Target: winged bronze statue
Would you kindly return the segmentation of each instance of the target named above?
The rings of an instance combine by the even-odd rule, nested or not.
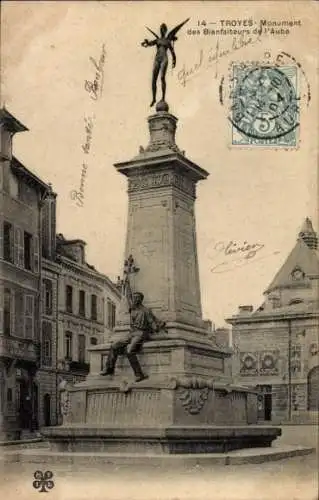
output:
[[[168,61],[167,50],[169,50],[172,56],[172,67],[174,68],[176,64],[176,55],[174,49],[174,43],[177,39],[176,34],[189,20],[188,18],[174,28],[167,34],[168,27],[165,23],[161,24],[160,29],[160,37],[147,26],[147,30],[151,32],[155,39],[150,41],[146,39],[140,44],[144,47],[156,46],[157,49],[154,61],[152,77],[152,98],[151,107],[156,103],[157,82],[159,73],[161,77],[162,95],[162,101],[165,101],[166,89],[166,76]]]

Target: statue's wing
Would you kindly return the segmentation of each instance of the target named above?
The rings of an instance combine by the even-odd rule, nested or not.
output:
[[[146,29],[152,33],[157,40],[159,37],[156,33],[151,30],[150,28],[146,27]]]
[[[178,25],[174,28],[168,33],[167,38],[168,39],[171,41],[174,41],[178,39],[175,37],[176,33],[180,30],[182,26],[188,22],[190,18],[187,19]]]

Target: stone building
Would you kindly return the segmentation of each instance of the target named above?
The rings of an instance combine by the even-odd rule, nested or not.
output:
[[[56,238],[56,245],[53,260],[43,258],[42,290],[42,332],[41,367],[37,375],[39,379],[41,388],[40,409],[40,426],[55,425],[60,422],[60,387],[84,380],[89,370],[87,348],[104,342],[113,329],[115,322],[115,311],[120,298],[119,292],[115,285],[104,275],[96,271],[94,267],[88,264],[85,259],[85,242],[81,240],[67,240],[60,233]]]
[[[31,172],[12,155],[12,140],[15,133],[28,130],[4,108],[0,111],[1,143],[0,193],[1,216],[0,227],[0,386],[0,433],[2,438],[17,439],[21,434],[30,432],[38,426],[38,405],[39,389],[36,377],[39,356],[40,334],[40,312],[41,255],[40,247],[41,205],[49,187]]]
[[[61,421],[60,409],[61,387],[83,380],[89,371],[87,348],[104,342],[113,329],[115,322],[115,311],[120,299],[120,294],[115,284],[106,276],[87,263],[85,253],[86,243],[79,239],[67,239],[61,234],[56,234],[56,195],[50,188],[43,205],[42,222],[42,330],[41,365],[37,375],[41,389],[40,400],[40,426],[56,425]]]
[[[66,382],[71,384],[84,380],[89,371],[87,347],[103,343],[110,335],[115,325],[116,308],[120,300],[120,292],[114,283],[106,276],[100,273],[92,266],[87,263],[85,257],[85,242],[79,239],[71,240],[65,239],[61,233],[57,237],[57,260],[61,268],[58,281],[58,326],[56,351],[57,355],[57,369],[59,384]]]
[[[58,395],[57,350],[58,320],[58,295],[59,277],[61,273],[61,267],[57,261],[56,248],[56,195],[50,186],[42,207],[41,246],[42,263],[41,268],[41,346],[37,379],[39,383],[39,427],[50,423],[55,424],[58,420],[58,409],[59,393]]]
[[[85,261],[85,242],[78,240],[67,240],[61,235],[56,235],[56,207],[57,197],[50,185],[45,184],[12,155],[12,138],[15,133],[28,130],[4,108],[0,110],[1,138],[0,194],[2,211],[0,225],[0,439],[14,439],[27,436],[41,426],[58,424],[60,418],[59,389],[61,383],[73,383],[84,378],[89,369],[86,349],[90,346],[103,342],[114,326],[116,306],[120,299],[118,288],[108,277],[100,273]]]
[[[259,420],[308,422],[318,417],[319,383],[319,264],[318,238],[308,217],[306,218],[298,236],[295,246],[264,293],[264,302],[255,312],[252,306],[240,306],[238,313],[227,320],[232,326],[232,335],[234,351],[233,373],[240,382],[250,386],[257,386],[260,392],[259,401]]]

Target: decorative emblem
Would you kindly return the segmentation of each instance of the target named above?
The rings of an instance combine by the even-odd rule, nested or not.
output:
[[[260,374],[263,375],[274,375],[278,374],[278,351],[265,351],[260,353]]]
[[[34,488],[39,490],[39,492],[47,492],[54,487],[53,475],[52,471],[45,471],[44,473],[41,471],[37,470],[34,474],[35,481],[34,479],[33,484]]]
[[[245,375],[249,375],[256,374],[257,372],[257,358],[254,353],[242,353],[241,360],[241,368],[240,370],[241,374]]]
[[[263,367],[270,369],[274,367],[274,360],[272,356],[270,355],[266,355],[263,360]]]
[[[318,354],[318,345],[316,343],[312,343],[310,346],[310,352],[312,356],[314,356]]]
[[[193,415],[199,413],[203,407],[208,397],[209,389],[206,382],[203,380],[194,377],[191,379],[184,379],[178,382],[177,394],[186,412]]]
[[[299,281],[303,279],[305,275],[301,268],[299,267],[295,267],[291,274],[293,280],[295,281]]]

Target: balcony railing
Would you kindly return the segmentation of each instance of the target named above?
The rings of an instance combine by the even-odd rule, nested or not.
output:
[[[9,337],[0,336],[0,356],[5,357],[17,359],[21,359],[33,362],[37,362],[38,358],[38,348],[35,344],[30,341],[24,339],[20,339]]]

